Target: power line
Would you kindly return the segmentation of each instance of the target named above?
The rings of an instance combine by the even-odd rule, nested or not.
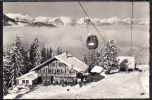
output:
[[[97,32],[100,36],[103,41],[104,39],[105,44],[107,44],[107,42],[106,41],[100,33],[98,29],[95,25],[91,20],[89,16],[85,10],[80,2],[81,1],[78,2],[83,11],[89,19],[89,20],[93,26],[96,30]]]
[[[131,52],[130,50],[132,56],[132,36],[133,24],[133,0],[132,1],[131,7],[132,5],[131,10],[132,10],[131,13],[132,11],[131,18],[131,42],[130,47],[131,45]]]

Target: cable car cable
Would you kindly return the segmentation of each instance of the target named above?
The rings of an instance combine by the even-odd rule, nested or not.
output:
[[[88,22],[86,24],[87,30],[88,36],[89,34],[89,29]]]
[[[101,39],[103,39],[106,44],[107,44],[106,40],[103,38],[98,29],[95,25],[91,20],[89,16],[85,10],[80,2],[81,1],[78,2],[83,11],[89,19],[91,23],[96,30],[99,35],[100,35]],[[132,12],[131,16],[132,14],[131,23],[131,55],[132,53],[132,37],[133,23],[133,0],[132,1]]]
[[[89,19],[91,23],[98,33],[100,35],[101,39],[103,39],[106,44],[107,44],[106,40],[103,38],[97,28],[91,20],[89,16],[85,10],[80,2],[81,1],[78,2],[80,6],[86,15]]]
[[[85,10],[80,2],[81,1],[78,2],[83,11],[89,19],[89,20],[93,26],[96,30],[97,32],[100,36],[103,41],[104,39],[105,44],[107,44],[106,40],[103,38],[98,29],[91,20],[89,16]]]
[[[130,57],[132,54],[132,37],[133,25],[133,0],[132,1],[131,7],[132,5],[131,9],[132,7],[131,11],[132,9],[131,20],[131,45],[130,43],[131,48],[130,51],[131,49],[130,53],[131,51]]]

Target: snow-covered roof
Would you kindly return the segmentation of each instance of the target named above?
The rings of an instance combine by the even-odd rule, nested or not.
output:
[[[117,57],[119,64],[123,61],[123,60],[128,59],[128,65],[129,63],[128,68],[133,69],[135,66],[135,58],[130,56],[119,56]]]
[[[76,70],[80,72],[81,71],[86,71],[87,70],[89,66],[88,65],[84,63],[80,60],[77,58],[72,56],[71,54],[67,53],[62,53],[61,55],[55,56],[53,57],[55,58],[52,58],[43,63],[36,67],[32,69],[31,70],[31,71],[38,70],[50,63],[54,61],[56,59],[67,65],[67,66]]]
[[[21,79],[26,79],[24,78],[28,79],[33,80],[37,78],[38,76],[38,74],[34,71],[30,71],[32,72],[29,72],[17,78],[18,80]]]
[[[92,70],[91,71],[92,73],[96,72],[94,73],[101,73],[101,72],[104,68],[100,66],[94,66]]]
[[[80,71],[86,71],[87,70],[89,66],[84,63],[75,57],[74,57],[71,55],[67,53],[64,53],[58,56],[55,56],[55,58],[64,63],[70,67],[73,67],[75,70]]]

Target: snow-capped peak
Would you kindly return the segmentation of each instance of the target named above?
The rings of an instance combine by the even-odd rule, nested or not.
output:
[[[42,16],[40,16],[35,18],[34,17],[33,22],[40,22],[47,23],[50,18],[48,17]]]
[[[56,26],[69,25],[77,25],[75,24],[81,25],[85,25],[88,18],[89,17],[82,17],[78,19],[77,17],[77,19],[69,17],[70,16],[66,16],[54,17],[55,18],[43,16],[39,16],[35,18],[30,17],[29,15],[17,14],[6,14],[7,17],[8,15],[8,17],[13,19],[19,23],[19,24],[21,23],[25,24],[24,23],[30,24],[39,22],[41,23],[48,24],[52,24]],[[119,25],[119,24],[123,25],[127,25],[131,24],[131,18],[119,19],[120,18],[113,16],[115,17],[105,18],[90,18],[91,21],[96,25]],[[135,24],[144,25],[148,25],[149,23],[149,18],[146,18],[136,19],[134,17],[133,22]]]
[[[30,21],[34,18],[32,18],[28,15],[18,14],[13,14],[9,13],[11,14],[7,14],[5,15],[17,21]]]

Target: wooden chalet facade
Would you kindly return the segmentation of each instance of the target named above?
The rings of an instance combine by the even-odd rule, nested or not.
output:
[[[89,66],[84,63],[75,57],[74,57],[71,55],[67,53],[63,53],[63,54],[56,56],[50,59],[38,66],[32,69],[31,71],[36,71],[38,74],[42,79],[43,83],[59,83],[59,84],[64,82],[68,83],[72,82],[77,83],[77,74],[81,72],[81,73],[86,72]]]

